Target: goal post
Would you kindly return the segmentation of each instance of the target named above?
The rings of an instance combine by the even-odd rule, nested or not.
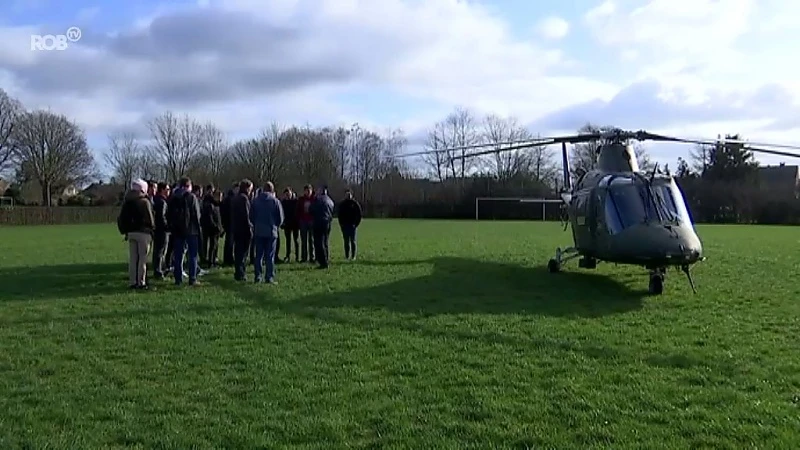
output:
[[[475,202],[475,220],[539,220],[543,221],[550,220],[560,220],[562,199],[556,199],[534,198],[514,197],[476,197]]]

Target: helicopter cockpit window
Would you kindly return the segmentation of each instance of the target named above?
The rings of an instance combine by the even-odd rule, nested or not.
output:
[[[675,203],[675,209],[678,215],[678,220],[683,223],[687,223],[692,224],[692,218],[689,214],[689,210],[686,206],[686,201],[683,197],[683,194],[674,179],[669,181],[669,188],[672,198]]]
[[[654,199],[663,219],[668,222],[679,222],[682,220],[674,197],[669,185],[665,184],[653,184],[652,189]]]
[[[629,179],[613,180],[609,188],[605,208],[605,217],[610,233],[615,234],[631,226],[651,220],[657,220],[658,216],[649,193],[644,185],[634,183]]]

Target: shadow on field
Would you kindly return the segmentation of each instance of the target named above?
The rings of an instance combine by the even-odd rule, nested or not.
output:
[[[281,307],[305,314],[315,310],[337,308],[381,309],[395,312],[428,316],[444,314],[525,314],[564,317],[598,317],[640,309],[646,291],[633,291],[611,278],[590,273],[570,272],[550,274],[545,267],[528,268],[515,265],[447,257],[421,261],[379,262],[363,261],[359,264],[384,266],[425,263],[432,263],[434,267],[432,275],[356,290],[313,295],[299,299]],[[275,307],[258,295],[253,296],[246,286],[225,283],[242,297],[267,307]]]
[[[46,299],[68,299],[93,295],[101,295],[119,293],[122,286],[127,286],[127,262],[118,263],[46,265],[41,266],[0,268],[0,302],[12,301]]]
[[[434,264],[433,275],[357,291],[301,300],[308,306],[333,307],[337,306],[386,309],[398,312],[432,315],[441,314],[528,314],[563,317],[596,317],[639,309],[647,291],[634,291],[609,277],[586,272],[564,272],[551,275],[544,266],[533,268],[510,264],[461,258],[441,257],[426,261]],[[368,265],[393,265],[389,263],[363,261]],[[417,264],[421,261],[407,261],[394,264]]]

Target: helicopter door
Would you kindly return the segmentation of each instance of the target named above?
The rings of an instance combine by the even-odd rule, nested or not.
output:
[[[590,192],[587,190],[575,194],[574,200],[575,204],[575,223],[573,227],[573,234],[575,238],[576,247],[581,248],[587,247],[590,243],[592,238],[590,231],[590,225],[593,211],[590,208]]]
[[[599,218],[598,213],[598,209],[599,201],[597,192],[592,192],[588,195],[587,216],[587,224],[590,236],[594,239],[596,238],[598,234]]]

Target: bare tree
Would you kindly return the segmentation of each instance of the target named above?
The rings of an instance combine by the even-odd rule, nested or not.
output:
[[[546,146],[537,146],[526,149],[496,153],[492,159],[493,172],[501,180],[507,180],[522,174],[531,174],[538,180],[542,180],[549,176],[552,168],[552,154]],[[505,142],[530,140],[534,138],[529,131],[518,123],[517,119],[512,117],[504,118],[494,115],[489,115],[484,118],[483,125],[483,140],[496,149],[500,149]]]
[[[147,146],[140,149],[139,164],[139,175],[144,179],[160,180],[163,181],[168,179],[165,168],[156,154],[152,153],[152,147]]]
[[[447,172],[450,165],[450,154],[444,150],[451,146],[448,136],[446,132],[446,128],[443,122],[438,122],[428,133],[425,148],[426,151],[432,151],[432,153],[427,153],[421,157],[424,164],[428,167],[430,174],[434,176],[437,181],[442,182],[447,178]]]
[[[361,187],[362,194],[368,181],[378,175],[382,161],[384,143],[382,138],[376,133],[356,126],[351,130],[350,139],[352,147],[352,172],[356,183]]]
[[[29,175],[39,183],[42,193],[42,205],[52,207],[52,195],[57,188],[84,182],[94,174],[95,164],[83,132],[77,125],[64,116],[41,110],[21,114],[15,130],[14,137],[21,165],[27,168]]]
[[[202,146],[203,127],[188,115],[178,118],[171,112],[166,112],[148,123],[153,143],[150,151],[163,167],[167,177],[173,181],[185,175],[190,168],[193,161],[200,153]]]
[[[10,169],[14,161],[15,149],[15,145],[13,140],[15,124],[23,110],[21,103],[7,94],[1,87],[0,89],[0,174],[3,174],[6,170]]]
[[[468,110],[464,108],[456,108],[444,121],[445,130],[449,137],[450,147],[463,147],[478,144],[481,140],[481,135],[479,131],[477,122],[473,114]],[[463,148],[449,152],[448,159],[450,172],[453,177],[464,178],[476,165],[475,159],[466,157],[471,151]]]
[[[714,145],[697,145],[690,151],[691,167],[696,174],[705,175],[712,162],[712,156],[714,149]]]
[[[202,178],[206,179],[218,186],[223,182],[223,175],[227,169],[228,161],[230,157],[228,140],[224,132],[213,123],[209,122],[203,125],[200,134],[200,153],[192,160],[194,166],[193,173],[198,173],[202,174]]]
[[[354,129],[360,127],[357,123],[352,125],[350,129],[340,127],[330,130],[332,145],[336,152],[337,158],[336,164],[339,166],[339,176],[342,180],[346,180],[352,176],[348,170],[352,162],[352,148],[350,144],[350,136]]]
[[[112,171],[115,179],[127,186],[137,174],[137,172],[141,172],[143,153],[141,147],[132,133],[109,134],[109,144],[108,148],[104,154],[104,159],[106,163]]]
[[[638,143],[633,145],[634,154],[635,154],[640,170],[645,171],[650,171],[655,168],[655,164],[652,160],[647,149],[644,145]]]
[[[233,161],[239,168],[240,173],[258,183],[262,183],[268,180],[274,181],[281,177],[286,175],[286,168],[290,160],[289,147],[290,131],[283,131],[276,123],[261,131],[259,138],[236,142],[231,148],[231,157]]]
[[[600,144],[599,142],[587,142],[585,143],[575,144],[570,155],[570,166],[571,176],[575,178],[579,178],[587,172],[595,168],[597,164],[597,154]],[[578,134],[588,134],[597,133],[605,128],[588,123],[578,130]]]

